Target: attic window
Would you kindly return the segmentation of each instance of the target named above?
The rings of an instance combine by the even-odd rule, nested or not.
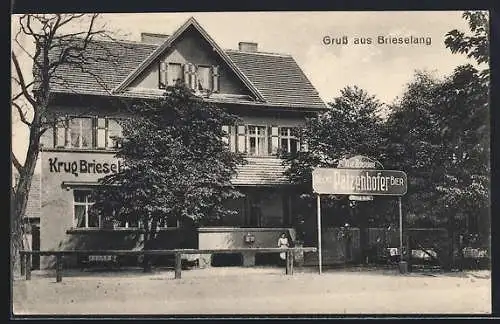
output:
[[[164,89],[168,86],[174,86],[179,80],[183,82],[190,88],[196,92],[204,92],[208,91],[217,92],[219,91],[219,71],[218,66],[202,65],[197,65],[190,63],[180,64],[182,63],[173,63],[161,62],[159,66],[159,88]]]

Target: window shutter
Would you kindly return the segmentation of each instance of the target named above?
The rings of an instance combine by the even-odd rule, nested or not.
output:
[[[246,145],[245,126],[243,125],[238,125],[237,128],[238,136],[237,134],[238,142],[238,152],[240,152],[242,153],[246,151]]]
[[[279,128],[275,126],[272,126],[271,129],[271,152],[272,154],[276,154],[279,147]]]
[[[100,148],[105,148],[106,146],[106,122],[107,122],[105,118],[98,118],[97,121],[97,147]]]
[[[219,67],[217,66],[212,66],[212,91],[214,92],[218,92],[219,90]]]
[[[161,63],[160,61],[159,76],[159,88],[161,89],[165,89],[167,85],[167,66],[165,62],[163,60]]]
[[[229,129],[229,140],[230,148],[231,152],[235,152],[236,150],[236,127],[234,126],[230,126]]]
[[[194,64],[190,64],[190,73],[191,79],[190,88],[194,90],[198,89],[197,88],[197,68]]]
[[[184,81],[186,86],[189,87],[190,87],[190,64],[185,64],[183,65],[184,75]]]
[[[65,116],[61,117],[57,117],[56,124],[56,137],[55,141],[56,147],[62,147],[66,146],[66,140],[67,120]]]
[[[66,116],[66,120],[65,122],[66,126],[65,133],[65,142],[64,146],[66,147],[70,147],[72,146],[71,131],[71,120],[69,116]]]

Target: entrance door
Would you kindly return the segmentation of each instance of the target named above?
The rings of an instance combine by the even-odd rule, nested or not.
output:
[[[40,249],[40,227],[37,225],[32,225],[32,250],[35,251],[39,251]],[[39,270],[40,268],[40,256],[38,255],[33,255],[32,258],[32,270]]]
[[[255,227],[260,227],[261,225],[262,212],[261,208],[261,198],[258,192],[252,192],[247,194],[246,205],[247,203],[247,211],[245,219],[246,226]]]

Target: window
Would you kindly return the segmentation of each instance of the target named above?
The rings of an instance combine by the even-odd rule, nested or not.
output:
[[[287,127],[283,127],[281,128],[280,129],[280,147],[282,151],[290,153],[296,153],[299,149],[299,144],[298,139],[294,136],[292,134],[293,128]]]
[[[212,90],[212,88],[211,67],[207,66],[198,66],[197,73],[197,80],[198,84],[197,86],[197,90],[202,91],[208,91]]]
[[[82,148],[117,148],[118,144],[115,137],[122,137],[122,128],[118,119],[99,117],[59,117],[54,134],[55,147]]]
[[[267,141],[268,143],[267,134],[267,127],[263,126],[248,126],[247,144],[248,150],[249,155],[254,155],[259,156],[268,155],[268,148]]]
[[[172,63],[160,62],[159,67],[159,88],[164,89],[168,86],[173,86],[179,81],[183,82],[190,88],[196,91],[208,91],[219,92],[219,71],[218,66],[202,65],[197,65],[188,62],[184,64],[178,63]]]
[[[92,118],[71,118],[69,121],[70,145],[71,147],[80,148],[88,148],[93,146]]]
[[[118,119],[106,118],[97,118],[97,148],[118,148],[119,146],[118,139],[116,138],[122,137],[122,127]]]
[[[106,147],[111,148],[115,148],[119,147],[117,140],[117,137],[121,137],[122,135],[122,128],[118,121],[115,119],[106,119],[107,123],[107,127],[106,130],[107,132]]]
[[[74,226],[78,228],[91,228],[100,227],[100,217],[91,207],[93,203],[90,190],[74,190]]]
[[[175,85],[177,81],[183,81],[183,71],[182,64],[173,63],[169,63],[168,66],[168,71],[167,73],[168,77],[167,81],[168,79],[167,85],[171,86]]]

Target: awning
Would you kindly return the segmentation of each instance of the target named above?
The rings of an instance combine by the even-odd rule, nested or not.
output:
[[[93,188],[103,186],[111,186],[109,185],[102,184],[96,181],[63,181],[61,186],[64,188],[69,189],[67,190],[74,188],[85,188],[85,187],[89,188]]]

